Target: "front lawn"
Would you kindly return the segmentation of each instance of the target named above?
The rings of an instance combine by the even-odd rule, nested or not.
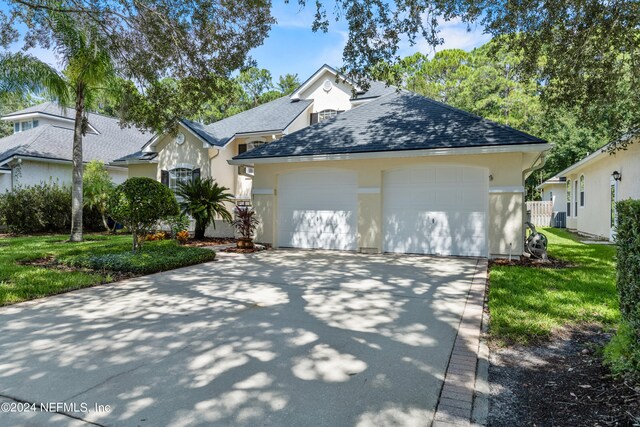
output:
[[[613,245],[582,244],[570,233],[564,230],[550,228],[541,230],[549,239],[549,256],[570,262],[573,266],[558,269],[516,266],[494,265],[490,270],[489,307],[491,318],[490,330],[493,337],[501,340],[525,343],[535,339],[548,337],[553,330],[568,324],[585,323],[595,323],[605,325],[614,325],[619,319],[618,299],[616,290],[615,249]]]
[[[123,273],[130,275],[148,274],[213,260],[216,253],[207,249],[180,246],[174,241],[147,242],[140,254],[131,254],[131,235],[85,235],[85,241],[81,243],[68,243],[66,235],[49,235],[47,236],[14,237],[0,238],[0,305],[6,305],[33,299],[116,280]],[[31,264],[43,259],[43,264],[54,265],[54,268]]]

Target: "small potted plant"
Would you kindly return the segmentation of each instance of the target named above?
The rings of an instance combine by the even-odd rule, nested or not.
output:
[[[241,237],[237,241],[237,247],[241,249],[250,249],[254,248],[253,237],[255,231],[260,221],[257,219],[255,211],[249,207],[237,207],[235,210],[235,218],[232,224]]]

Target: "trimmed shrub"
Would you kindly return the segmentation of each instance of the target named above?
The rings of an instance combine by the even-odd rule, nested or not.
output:
[[[114,190],[107,204],[107,211],[114,220],[124,225],[133,233],[133,250],[137,251],[144,241],[143,237],[151,231],[160,221],[179,214],[179,207],[173,192],[167,187],[159,182],[149,178],[135,177],[127,180]]]
[[[86,254],[77,255],[60,259],[59,262],[70,266],[105,271],[113,271],[138,274],[148,274],[215,260],[215,252],[208,249],[179,246],[175,240],[152,242],[142,250],[134,253],[129,251],[116,253],[100,254],[96,255]]]
[[[617,286],[622,317],[622,324],[618,331],[618,335],[609,345],[605,353],[609,365],[615,373],[627,373],[639,377],[640,373],[636,370],[640,367],[640,200],[627,200],[616,203],[617,213],[616,243],[617,247]],[[619,360],[624,357],[631,360]]]
[[[5,224],[12,233],[21,234],[52,232],[69,232],[71,217],[71,191],[70,187],[53,183],[43,183],[39,185],[20,187],[0,195],[0,224]],[[83,227],[88,230],[99,230],[102,223],[100,213],[86,206],[83,210]]]
[[[71,188],[53,183],[19,188],[0,196],[0,218],[8,227],[11,232],[21,234],[43,232],[57,232],[66,230],[70,226],[71,216]]]

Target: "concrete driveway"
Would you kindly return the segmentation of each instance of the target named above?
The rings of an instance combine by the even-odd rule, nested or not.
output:
[[[0,403],[17,406],[17,401],[49,404],[60,413],[0,413],[1,426],[42,425],[175,426],[217,425],[322,426],[430,426],[456,334],[478,260],[470,259],[285,250],[246,255],[223,254],[214,262],[79,291],[0,309]]]

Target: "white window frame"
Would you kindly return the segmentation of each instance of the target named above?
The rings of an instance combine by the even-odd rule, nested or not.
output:
[[[567,217],[572,217],[571,213],[572,209],[572,187],[572,183],[571,179],[567,179],[566,182],[566,191]]]
[[[319,112],[318,113],[318,122],[321,122],[335,117],[338,115],[338,111],[333,109],[326,109]]]
[[[193,172],[194,168],[182,166],[179,166],[172,169],[168,170],[169,178],[168,187],[175,193],[177,189],[178,182],[190,182],[193,178]],[[176,173],[180,174],[184,174],[186,176],[176,176]]]

